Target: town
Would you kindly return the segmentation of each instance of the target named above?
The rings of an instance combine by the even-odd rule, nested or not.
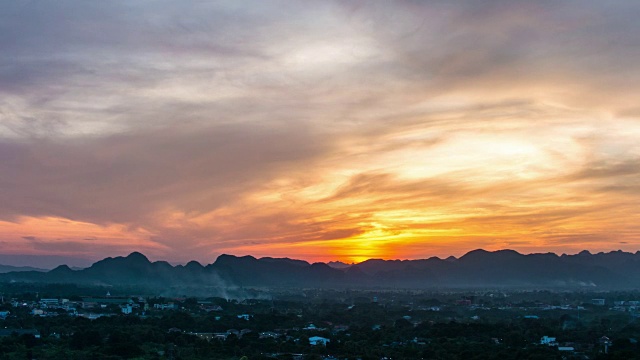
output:
[[[0,353],[3,359],[348,359],[579,359],[631,359],[640,356],[640,292],[602,292],[500,291],[496,290],[447,292],[386,290],[245,289],[248,296],[241,299],[123,294],[119,289],[95,288],[86,291],[90,295],[70,294],[64,296],[50,288],[35,292],[7,285],[2,289],[0,309]]]

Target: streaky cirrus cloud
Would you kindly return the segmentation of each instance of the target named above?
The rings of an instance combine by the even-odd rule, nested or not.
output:
[[[637,102],[640,49],[640,5],[632,1],[399,1],[395,2],[341,1],[90,2],[72,1],[19,1],[0,4],[0,177],[0,239],[5,254],[45,254],[93,259],[135,250],[174,261],[197,260],[209,262],[220,252],[355,261],[371,257],[398,258],[458,255],[473,248],[514,248],[522,251],[637,250],[639,245],[640,121]]]

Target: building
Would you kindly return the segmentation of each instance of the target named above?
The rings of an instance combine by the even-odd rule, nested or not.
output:
[[[315,337],[310,337],[309,340],[310,345],[321,345],[326,346],[326,344],[330,342],[330,339],[325,338],[317,336],[313,336]]]
[[[605,299],[592,299],[592,303],[593,305],[604,306],[605,304]]]
[[[171,302],[167,304],[154,304],[154,309],[163,310],[175,310],[179,309],[179,305]]]
[[[554,337],[543,336],[540,341],[540,344],[543,345],[553,346],[557,345],[556,338]]]
[[[131,304],[134,302],[129,298],[83,298],[82,303],[82,308],[91,308],[99,306],[101,307],[105,307],[108,305],[114,305]]]

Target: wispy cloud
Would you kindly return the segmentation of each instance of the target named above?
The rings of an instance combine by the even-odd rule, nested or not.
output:
[[[159,258],[208,260],[222,252],[350,260],[366,257],[422,257],[453,254],[476,247],[513,247],[527,251],[638,248],[640,131],[636,95],[639,89],[640,6],[632,1],[495,1],[297,2],[291,1],[221,2],[7,2],[0,5],[0,217],[0,238],[7,253],[49,253],[95,257],[142,249]]]

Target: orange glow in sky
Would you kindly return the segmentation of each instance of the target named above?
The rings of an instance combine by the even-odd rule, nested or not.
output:
[[[0,41],[0,155],[0,241],[2,254],[66,255],[95,260],[139,250],[155,260],[212,262],[221,254],[301,258],[310,261],[359,262],[370,258],[401,259],[458,256],[477,248],[492,250],[508,248],[523,252],[636,251],[640,249],[640,86],[640,23],[633,16],[640,8],[635,2],[606,5],[599,1],[528,3],[503,0],[479,7],[477,2],[289,2],[287,15],[280,11],[281,2],[261,1],[245,5],[186,1],[173,5],[73,4],[0,4],[0,22],[10,42]]]

